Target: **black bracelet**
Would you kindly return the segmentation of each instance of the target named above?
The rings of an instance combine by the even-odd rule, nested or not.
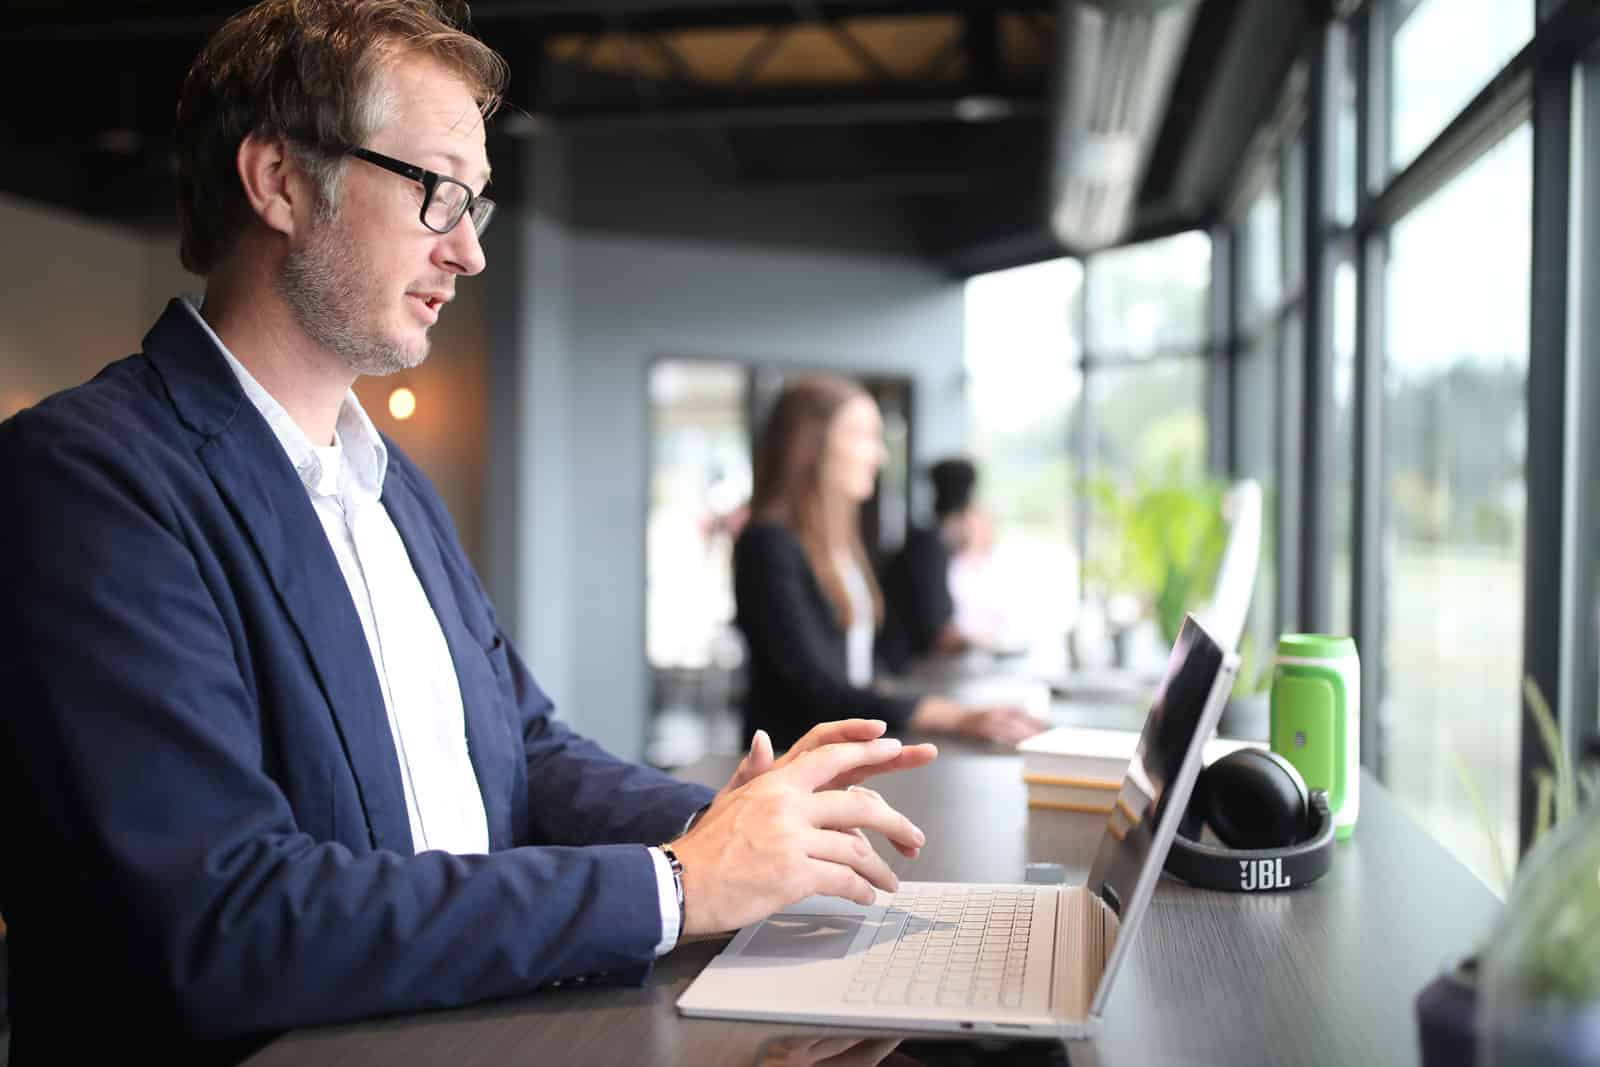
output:
[[[684,867],[671,845],[664,843],[657,846],[668,862],[673,877],[679,911],[679,918],[680,922],[678,934],[679,939],[683,938],[685,917],[685,903],[683,879]]]

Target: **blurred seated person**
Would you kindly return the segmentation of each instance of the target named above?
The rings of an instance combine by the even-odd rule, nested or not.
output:
[[[890,670],[901,673],[914,658],[957,654],[979,643],[959,627],[951,579],[952,557],[975,549],[988,540],[987,520],[975,503],[977,473],[974,464],[965,458],[948,458],[933,464],[928,473],[935,492],[934,504],[935,526],[912,528],[900,550],[892,557],[883,574],[884,618],[878,653]]]
[[[859,533],[858,508],[873,495],[876,476],[886,457],[880,412],[870,395],[856,383],[830,375],[801,378],[787,385],[775,404],[757,446],[750,520],[734,549],[736,621],[749,646],[750,660],[745,725],[747,735],[764,729],[778,749],[792,744],[816,723],[847,715],[885,720],[891,731],[948,732],[1009,744],[1043,730],[1047,725],[1017,707],[968,707],[946,698],[890,695],[872,686],[875,635],[883,610],[882,598]]]

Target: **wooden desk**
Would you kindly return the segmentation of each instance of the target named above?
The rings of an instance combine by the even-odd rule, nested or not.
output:
[[[1331,874],[1311,887],[1288,894],[1248,897],[1195,890],[1165,879],[1157,891],[1137,946],[1108,1003],[1103,1034],[1088,1048],[1074,1048],[1073,1061],[1104,1065],[1413,1064],[1419,1061],[1413,1011],[1415,994],[1449,962],[1472,949],[1499,906],[1491,893],[1404,814],[1370,777],[1363,782],[1362,815],[1353,840],[1341,843]],[[663,959],[644,988],[563,989],[478,1007],[298,1032],[285,1036],[248,1061],[255,1067],[382,1064],[478,1065],[673,1063],[750,1067],[763,1040],[804,1027],[683,1019],[673,1002],[723,942],[684,945]],[[1026,860],[1061,861],[1077,881],[1085,878],[1101,818],[1026,809],[1018,758],[946,742],[938,762],[873,784],[926,830],[929,842],[918,862],[888,853],[900,877],[922,880],[1021,881]],[[684,776],[710,784],[723,783],[735,761],[708,758]]]

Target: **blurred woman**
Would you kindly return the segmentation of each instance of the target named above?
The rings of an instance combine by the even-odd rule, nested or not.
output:
[[[859,506],[872,496],[878,471],[886,457],[880,412],[869,394],[856,383],[832,376],[814,376],[790,382],[776,401],[756,450],[751,517],[734,550],[735,617],[750,650],[749,689],[745,709],[746,736],[764,728],[777,748],[788,747],[816,723],[852,716],[885,719],[891,731],[950,732],[1011,744],[1046,726],[1017,707],[970,708],[941,697],[901,697],[880,692],[872,686],[875,633],[883,617],[882,598],[858,531]]]

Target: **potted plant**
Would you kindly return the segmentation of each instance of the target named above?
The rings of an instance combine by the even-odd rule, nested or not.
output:
[[[1141,615],[1152,615],[1167,645],[1176,640],[1186,612],[1194,608],[1211,587],[1227,539],[1222,510],[1223,483],[1209,479],[1195,480],[1170,474],[1158,480],[1142,478],[1127,489],[1110,477],[1100,476],[1086,480],[1080,493],[1093,515],[1091,545],[1084,562],[1085,587],[1096,589],[1109,603],[1119,597],[1133,597]]]
[[[1581,776],[1571,765],[1549,706],[1536,684],[1527,678],[1523,691],[1552,767],[1535,771],[1537,810],[1532,844],[1511,885],[1505,908],[1482,948],[1422,990],[1416,1003],[1424,1067],[1517,1064],[1600,1064],[1600,815],[1582,810],[1582,802],[1592,797],[1597,782],[1592,772]],[[1475,782],[1457,759],[1457,770],[1488,837],[1503,884],[1509,869]]]

